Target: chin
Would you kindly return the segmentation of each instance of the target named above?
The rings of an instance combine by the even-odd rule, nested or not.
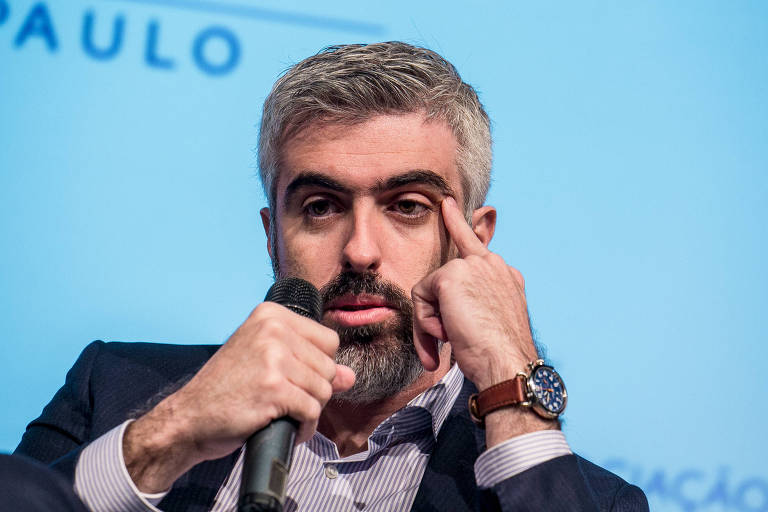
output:
[[[412,332],[408,330],[408,336],[404,338],[392,333],[381,333],[381,324],[373,324],[340,333],[341,342],[336,357],[336,362],[348,366],[356,373],[356,384],[348,391],[334,395],[334,400],[349,403],[360,404],[377,402],[394,396],[411,386],[424,372],[424,368],[415,350],[412,339]]]

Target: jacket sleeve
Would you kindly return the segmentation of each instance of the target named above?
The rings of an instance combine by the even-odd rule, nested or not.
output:
[[[65,382],[39,416],[28,425],[20,443],[13,453],[24,455],[40,461],[63,473],[70,481],[74,481],[75,469],[80,452],[90,437],[91,429],[92,405],[93,401],[90,386],[91,373],[99,353],[104,343],[96,340],[87,346],[67,374]]]
[[[559,457],[533,467],[515,476],[502,481],[491,489],[496,496],[501,510],[506,511],[542,511],[560,512],[573,511],[648,512],[649,508],[645,495],[639,488],[626,482],[622,479],[576,455],[569,455]]]

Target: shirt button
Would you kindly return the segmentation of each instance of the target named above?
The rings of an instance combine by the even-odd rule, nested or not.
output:
[[[336,466],[334,465],[327,465],[325,468],[325,473],[326,477],[330,479],[334,479],[337,478],[338,474],[338,470]]]

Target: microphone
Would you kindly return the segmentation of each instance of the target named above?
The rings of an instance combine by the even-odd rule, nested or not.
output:
[[[275,420],[249,437],[246,443],[238,509],[239,512],[282,512],[285,495],[285,486],[290,466],[296,433],[300,423],[290,417],[286,416]],[[320,295],[316,288],[307,281],[293,277],[278,279],[267,292],[265,300],[277,303],[300,315],[320,322],[322,315],[322,307]]]

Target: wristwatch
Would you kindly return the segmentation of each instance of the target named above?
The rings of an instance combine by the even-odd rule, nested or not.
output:
[[[543,360],[539,359],[527,364],[527,372],[520,372],[512,379],[500,383],[469,397],[469,407],[470,415],[474,421],[480,425],[484,425],[484,418],[487,414],[503,407],[512,406],[528,407],[542,417],[548,419],[555,419],[561,415],[567,405],[567,393],[563,380],[552,366],[545,364]]]

